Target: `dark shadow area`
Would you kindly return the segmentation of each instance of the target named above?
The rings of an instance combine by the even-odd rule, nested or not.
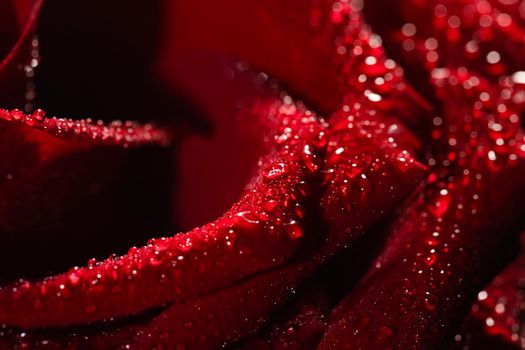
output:
[[[5,55],[7,55],[12,48],[15,43],[20,31],[12,5],[11,1],[0,1],[0,13],[5,14],[10,14],[7,16],[3,16],[3,20],[0,24],[0,62],[4,59]]]
[[[19,193],[31,192],[31,197],[12,204],[13,210],[11,217],[16,218],[16,211],[20,211],[20,219],[10,228],[6,227],[4,232],[0,232],[0,281],[4,283],[21,278],[35,279],[65,271],[74,266],[84,266],[92,257],[102,261],[112,254],[123,255],[131,246],[144,246],[150,238],[172,235],[170,200],[171,172],[171,150],[152,147],[126,151],[126,157],[111,170],[103,164],[104,159],[114,159],[104,154],[108,149],[96,150],[85,156],[79,154],[64,163],[66,169],[52,168],[48,171],[49,175],[34,187],[21,188]],[[84,173],[79,163],[89,161],[91,156],[102,160],[98,169]],[[34,214],[24,219],[26,212]]]
[[[117,119],[165,122],[176,124],[183,122],[196,123],[203,117],[179,94],[166,91],[155,78],[154,67],[162,37],[162,12],[164,5],[163,1],[86,1],[49,0],[44,3],[39,30],[41,63],[38,68],[35,80],[37,92],[37,105],[54,115],[76,119],[90,117],[107,121]]]

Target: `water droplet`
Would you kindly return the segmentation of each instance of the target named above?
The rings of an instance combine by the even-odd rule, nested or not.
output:
[[[250,211],[242,211],[244,212],[239,212],[235,214],[234,219],[234,224],[236,229],[248,229],[248,230],[256,228],[259,224],[259,217]]]
[[[439,302],[439,300],[437,296],[429,292],[427,292],[426,291],[424,300],[426,309],[430,311],[434,311],[437,306]]]
[[[73,272],[68,275],[68,278],[72,285],[77,285],[79,283],[80,279],[80,277],[74,272]]]
[[[287,168],[285,164],[284,163],[280,163],[273,166],[269,169],[263,172],[263,176],[267,179],[270,180],[274,180],[282,177],[287,174]]]
[[[36,109],[32,114],[32,118],[39,122],[42,122],[44,119],[46,115],[45,111],[44,111],[40,109]]]

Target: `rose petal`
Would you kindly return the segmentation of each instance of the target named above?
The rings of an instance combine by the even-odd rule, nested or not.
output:
[[[222,217],[215,222],[185,234],[178,234],[171,238],[152,240],[148,246],[130,251],[127,256],[107,260],[89,267],[76,270],[35,283],[29,282],[0,291],[2,310],[0,317],[7,324],[28,327],[75,324],[130,314],[170,301],[181,302],[227,286],[241,278],[279,265],[288,260],[302,246],[309,243],[313,249],[322,237],[306,229],[301,222],[317,218],[308,213],[316,192],[315,185],[322,163],[321,154],[326,144],[321,133],[323,126],[314,115],[299,105],[293,105],[286,96],[283,102],[253,106],[265,119],[253,121],[262,124],[274,138],[271,142],[275,148],[270,150],[257,177],[240,200]],[[363,197],[361,193],[356,193],[360,201],[372,200],[383,209],[364,214],[368,205],[363,204],[362,215],[356,215],[355,228],[346,234],[346,243],[340,239],[345,236],[339,232],[339,239],[329,242],[309,264],[317,264],[357,237],[367,226],[381,218],[417,181],[423,169],[416,163],[394,159],[399,153],[396,145],[383,141],[390,136],[387,124],[371,124],[368,135],[359,123],[348,131],[372,147],[376,143],[372,162],[367,158],[354,160],[346,155],[331,160],[331,164],[354,162],[363,169],[360,177],[347,179],[350,187],[362,187],[363,175],[382,178],[375,192]],[[329,137],[348,139],[345,132]],[[366,121],[374,117],[364,114],[363,125],[369,125]],[[61,289],[68,297],[55,297]],[[336,206],[327,205],[328,210],[341,210]],[[45,310],[64,310],[51,314]],[[376,158],[383,159],[371,167]],[[17,310],[19,316],[14,317],[13,310]],[[395,186],[400,192],[391,192]],[[38,300],[39,308],[33,306]],[[338,118],[347,118],[344,113]]]
[[[515,112],[520,110],[512,104],[512,95],[501,95],[501,90],[510,89],[508,80],[498,89],[483,82],[472,91],[460,83],[473,77],[469,73],[461,72],[453,75],[459,84],[447,79],[436,80],[437,94],[443,102],[444,117],[441,136],[436,137],[442,142],[437,162],[424,190],[400,209],[401,217],[394,222],[390,230],[391,238],[375,265],[357,289],[346,297],[333,315],[332,323],[319,348],[347,347],[354,348],[396,347],[401,348],[438,348],[450,344],[469,302],[484,282],[490,279],[504,260],[506,243],[515,235],[513,222],[520,216],[517,202],[525,190],[519,176],[525,169],[522,147],[524,139]],[[506,111],[496,109],[501,103],[508,107]],[[501,128],[494,133],[493,123],[497,123]],[[488,95],[480,95],[481,90]]]
[[[373,26],[385,39],[388,47],[408,71],[409,80],[414,83],[428,95],[431,91],[428,86],[425,73],[434,70],[434,74],[443,74],[446,68],[466,67],[473,71],[477,71],[489,79],[496,80],[502,75],[511,75],[525,68],[521,59],[525,51],[523,40],[525,33],[525,23],[520,11],[522,4],[518,1],[505,3],[497,0],[481,1],[474,0],[464,1],[441,0],[432,1],[400,0],[387,3],[372,0],[365,8]],[[385,9],[377,12],[378,8]]]
[[[525,296],[523,292],[523,278],[525,278],[525,257],[522,250],[519,257],[501,272],[486,286],[478,292],[477,299],[464,322],[461,332],[455,337],[457,346],[467,346],[479,349],[519,349],[523,319],[523,304]],[[521,238],[523,244],[523,234]]]
[[[2,265],[0,277],[3,281],[14,278],[39,276],[50,271],[66,270],[69,264],[81,263],[95,254],[108,254],[107,249],[115,250],[115,243],[124,240],[127,244],[141,235],[146,227],[153,229],[155,224],[164,225],[163,212],[150,213],[140,204],[129,205],[126,199],[132,196],[139,201],[157,199],[163,205],[162,196],[154,184],[162,178],[155,174],[149,175],[151,170],[144,168],[146,156],[152,160],[162,156],[168,138],[165,132],[148,125],[142,126],[132,123],[116,122],[108,126],[84,120],[45,118],[42,110],[27,116],[18,110],[10,111],[0,110],[0,150],[3,155],[0,164],[0,191],[2,199],[0,203],[0,238],[2,249],[1,257]],[[135,189],[135,175],[141,174],[141,180],[153,180],[147,187],[149,192],[142,193]],[[126,238],[113,233],[118,229],[128,229]],[[147,219],[155,219],[159,223],[153,224]],[[106,246],[99,245],[102,238]],[[139,211],[144,217],[137,216]]]

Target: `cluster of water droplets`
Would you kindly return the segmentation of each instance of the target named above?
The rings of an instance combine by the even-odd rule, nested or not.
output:
[[[497,277],[489,286],[478,293],[476,302],[472,305],[470,314],[464,327],[466,327],[465,331],[455,337],[456,342],[463,345],[462,349],[469,350],[473,335],[479,338],[479,334],[474,335],[470,331],[469,327],[481,328],[482,332],[488,337],[501,338],[503,342],[517,346],[523,341],[521,334],[521,319],[523,316],[523,306],[525,295],[523,287],[519,281],[515,281],[513,277],[506,274],[501,277]],[[512,285],[504,284],[503,278],[510,278],[517,285]]]
[[[525,308],[525,256],[522,251],[519,256],[493,279],[490,283],[477,293],[476,300],[471,307],[470,313],[464,322],[461,332],[455,336],[457,348],[461,348],[465,350],[478,348],[480,344],[490,341],[503,347],[514,348],[523,347],[525,340],[523,330],[523,320]],[[525,237],[522,233],[520,238],[521,242],[520,246],[523,247]]]
[[[471,249],[476,246],[473,232],[486,226],[487,218],[481,217],[491,211],[494,203],[486,191],[502,181],[505,176],[501,169],[512,172],[512,168],[523,155],[521,148],[523,140],[517,111],[513,108],[512,93],[504,84],[495,91],[480,78],[463,69],[453,73],[448,72],[434,81],[437,88],[437,95],[443,100],[445,117],[434,119],[435,130],[433,136],[443,147],[442,155],[437,157],[428,156],[429,163],[435,169],[426,181],[430,192],[421,197],[422,204],[428,208],[427,223],[429,233],[427,253],[420,256],[427,268],[416,270],[422,275],[432,274],[428,269],[440,268],[439,274],[451,277],[454,270],[462,268],[454,264],[461,264],[464,249]],[[437,264],[440,255],[456,254],[453,265],[446,258],[444,264]],[[519,168],[513,172],[519,172]]]
[[[45,111],[38,109],[32,113],[28,114],[16,109],[8,111],[0,108],[0,120],[18,123],[24,125],[29,126],[35,129],[44,131],[49,134],[64,139],[83,140],[94,141],[109,144],[121,145],[125,147],[151,143],[155,143],[163,145],[167,145],[170,140],[169,136],[166,131],[155,127],[150,124],[141,125],[130,121],[115,121],[106,125],[102,120],[95,121],[89,118],[85,119],[73,119],[52,117],[50,118],[46,117]]]
[[[466,291],[473,282],[469,276],[458,278],[466,266],[476,259],[473,255],[477,252],[479,235],[491,224],[491,220],[501,220],[496,216],[495,207],[502,209],[507,203],[508,192],[502,190],[498,203],[490,193],[490,189],[504,181],[508,174],[515,176],[523,169],[522,135],[516,106],[513,100],[513,92],[508,80],[502,81],[500,87],[494,89],[480,78],[463,69],[456,72],[441,72],[439,77],[434,76],[437,95],[443,102],[443,117],[435,117],[432,135],[439,153],[435,156],[432,152],[426,155],[431,171],[427,179],[425,188],[415,197],[413,202],[400,210],[404,214],[393,227],[391,247],[387,247],[386,260],[380,260],[378,267],[390,263],[388,256],[400,256],[393,251],[405,251],[402,260],[408,270],[398,267],[400,276],[406,275],[402,279],[403,291],[398,311],[407,315],[419,313],[422,321],[436,319],[438,310],[452,312],[453,305],[460,305],[468,297],[461,291]],[[413,305],[422,305],[419,309]]]
[[[397,44],[402,51],[402,57],[408,64],[421,65],[428,70],[441,67],[457,67],[464,65],[482,73],[487,77],[496,79],[503,74],[511,75],[518,69],[523,68],[518,58],[524,51],[523,39],[525,35],[525,15],[523,4],[519,1],[493,0],[480,0],[464,2],[460,1],[430,1],[422,2],[415,0],[402,0],[398,2],[401,15],[407,21],[388,35],[388,39]],[[517,78],[523,75],[521,71]]]
[[[173,237],[152,239],[143,247],[130,249],[127,255],[120,257],[114,256],[102,261],[90,260],[85,268],[76,267],[63,274],[38,282],[21,281],[2,290],[4,295],[9,294],[12,301],[12,307],[27,315],[44,313],[51,308],[70,311],[65,319],[71,318],[77,322],[89,319],[97,320],[113,315],[124,315],[166,302],[216,288],[249,274],[277,265],[294,253],[305,235],[302,221],[306,214],[310,197],[322,165],[322,154],[326,146],[325,133],[326,125],[308,110],[284,96],[281,101],[266,109],[259,123],[272,136],[266,139],[273,145],[268,154],[261,162],[260,174],[250,185],[239,201],[222,218],[185,234],[177,234]],[[42,123],[42,129],[63,135],[69,131],[67,121],[55,119],[45,119],[43,112],[38,111],[33,115],[26,115],[17,111],[2,111],[3,119],[36,126]],[[84,122],[70,121],[73,125],[70,132],[77,133],[75,127],[81,127],[80,132],[91,132],[94,127]],[[110,307],[99,307],[113,296],[122,309]],[[49,322],[36,316],[37,324]],[[117,128],[123,125],[113,125],[109,128]]]
[[[337,227],[343,223],[347,223],[353,215],[366,207],[373,212],[371,197],[373,193],[382,192],[389,180],[383,181],[386,177],[396,178],[395,170],[389,167],[397,168],[401,172],[415,168],[414,153],[418,147],[418,141],[399,122],[408,112],[407,104],[412,102],[405,83],[403,69],[385,55],[381,37],[376,34],[364,23],[362,11],[363,5],[361,1],[343,1],[325,2],[331,4],[331,10],[327,22],[320,26],[327,47],[335,47],[334,64],[340,68],[344,94],[343,104],[330,119],[331,138],[326,153],[324,182],[328,189],[322,205],[331,208],[326,212],[353,213],[345,219],[337,218],[331,214],[327,220]],[[361,232],[365,225],[355,217],[357,223],[346,227],[343,232]],[[313,14],[323,12],[314,7]],[[373,188],[373,184],[379,184],[379,188]]]
[[[158,294],[183,297],[193,292],[206,292],[207,278],[216,283],[211,272],[225,269],[226,283],[277,264],[293,254],[305,235],[303,220],[308,210],[308,202],[320,179],[329,190],[327,202],[337,201],[341,212],[353,212],[367,201],[375,191],[376,176],[387,178],[384,167],[394,163],[396,172],[403,173],[414,164],[413,150],[417,149],[417,142],[403,126],[382,114],[399,110],[398,97],[408,92],[402,69],[392,60],[385,57],[381,39],[362,20],[361,1],[340,0],[333,2],[327,33],[335,33],[336,63],[341,66],[348,92],[344,103],[329,125],[286,95],[268,113],[267,106],[262,106],[266,118],[261,124],[271,132],[266,139],[272,151],[261,160],[259,176],[251,183],[242,198],[220,219],[188,233],[150,240],[145,247],[131,248],[125,257],[114,256],[102,261],[90,260],[85,268],[75,267],[64,274],[36,283],[22,281],[9,288],[14,304],[21,298],[32,301],[31,310],[51,310],[56,305],[60,313],[75,303],[82,306],[82,315],[97,315],[95,319],[111,314],[111,307],[99,314],[98,301],[108,299],[113,294],[133,301],[134,312],[168,300],[150,301]],[[501,32],[508,36],[517,35],[510,15],[494,9],[489,1],[479,0],[458,14],[441,2],[431,8],[435,36],[419,35],[421,29],[412,22],[405,23],[400,30],[403,50],[408,53],[416,51],[424,56],[425,68],[430,72],[436,95],[443,105],[442,113],[433,117],[432,146],[426,157],[431,172],[422,191],[394,225],[393,235],[402,237],[391,246],[401,251],[404,267],[398,272],[404,274],[399,282],[400,309],[408,315],[419,306],[418,315],[431,320],[440,306],[465,295],[446,295],[441,288],[447,284],[462,285],[462,280],[451,282],[455,271],[462,269],[457,262],[468,258],[472,227],[483,221],[486,185],[501,182],[501,169],[515,166],[525,154],[519,114],[525,98],[518,85],[525,83],[525,73],[519,71],[499,80],[497,89],[463,67],[453,70],[442,67],[450,61],[461,60],[478,68],[481,47]],[[89,120],[47,118],[41,109],[29,115],[18,111],[0,110],[0,118],[34,127],[62,137],[71,136],[126,145],[151,140],[165,140],[165,136],[148,125],[143,127],[127,122],[114,122],[108,126]],[[509,69],[504,65],[501,52],[495,49],[482,54],[484,61],[481,71],[491,76],[498,76]],[[379,340],[387,342],[396,335],[396,325],[389,321],[374,327]],[[373,320],[365,316],[356,321],[356,334],[368,328]],[[455,44],[465,46],[459,57],[440,49]],[[248,262],[236,272],[228,269],[230,262]],[[499,302],[493,308],[504,311],[506,306]],[[379,259],[377,269],[391,261]],[[269,251],[263,247],[265,243],[278,250]],[[467,225],[462,224],[467,216],[471,222]],[[488,299],[482,291],[480,301]],[[494,321],[487,320],[487,326],[492,327]]]
[[[506,174],[519,172],[519,168],[513,169],[523,156],[523,137],[519,115],[522,110],[523,92],[521,86],[522,72],[515,72],[512,76],[500,78],[495,85],[461,66],[457,69],[441,68],[445,64],[460,62],[477,68],[473,59],[459,53],[459,57],[445,49],[466,38],[465,32],[470,31],[476,42],[465,43],[466,48],[493,40],[482,35],[487,35],[487,1],[473,2],[471,9],[457,16],[440,2],[400,2],[416,8],[432,6],[432,32],[436,37],[421,35],[415,23],[405,23],[393,40],[401,39],[401,46],[408,57],[419,63],[424,62],[426,70],[430,72],[434,91],[443,108],[437,110],[438,116],[433,117],[429,152],[425,155],[431,172],[426,181],[426,187],[402,210],[402,216],[393,226],[392,245],[377,263],[379,270],[402,251],[402,261],[407,265],[398,272],[403,287],[396,313],[403,317],[411,314],[424,321],[435,319],[439,310],[446,310],[449,305],[454,305],[453,299],[464,300],[465,295],[448,295],[448,290],[462,291],[471,282],[455,281],[455,274],[476,246],[473,232],[487,221],[482,214],[493,213],[485,208],[494,205],[484,191],[503,180]],[[378,82],[393,81],[383,76],[378,81],[373,74],[387,68],[397,69],[384,58],[380,38],[372,34],[361,21],[360,2],[336,1],[332,8],[331,22],[346,28],[335,42],[337,52],[344,57],[342,61],[350,67],[346,71],[363,73],[363,77],[350,75],[354,92],[351,107],[364,105],[361,98],[362,93],[380,109],[380,101],[388,100],[388,91],[380,91]],[[485,56],[486,70],[499,77],[503,71],[499,65],[502,56],[495,50],[489,50]],[[500,28],[509,26],[509,18],[503,13],[494,12],[490,14]],[[397,78],[397,91],[407,88],[402,79],[402,69],[398,74],[388,73]],[[387,329],[385,339],[394,336],[394,324],[386,323],[379,328]],[[479,22],[471,27],[460,24],[467,17],[475,19]],[[355,321],[365,328],[371,327],[365,318]],[[414,60],[414,51],[422,55]],[[374,325],[375,333],[380,334],[378,326]],[[427,24],[421,16],[418,23]],[[352,125],[352,119],[343,121]]]
[[[306,214],[311,197],[316,190],[317,182],[323,166],[324,153],[327,143],[327,123],[307,109],[299,102],[294,102],[290,96],[283,94],[279,103],[268,111],[261,111],[256,115],[266,114],[268,118],[265,123],[274,124],[266,127],[270,132],[269,142],[274,145],[269,148],[273,149],[267,157],[259,161],[261,168],[261,181],[257,182],[252,189],[255,199],[254,203],[258,212],[253,214],[262,222],[273,222],[269,227],[270,231],[282,230],[283,225],[291,238],[300,239],[304,234],[301,222]]]
[[[38,35],[33,35],[30,45],[30,53],[29,62],[25,65],[18,67],[24,72],[27,79],[26,87],[25,98],[26,103],[24,109],[26,113],[30,113],[34,111],[34,106],[33,102],[36,97],[36,88],[34,80],[35,71],[39,65],[41,60],[40,53],[40,46],[39,39]]]
[[[391,180],[381,181],[381,178],[396,177],[395,172],[403,173],[417,166],[414,156],[414,152],[417,148],[417,143],[412,143],[413,135],[394,119],[387,118],[375,109],[369,110],[367,105],[357,103],[351,106],[346,105],[331,118],[331,139],[328,145],[325,163],[325,175],[323,180],[325,184],[329,184],[331,193],[327,198],[329,205],[332,200],[340,203],[342,212],[350,211],[370,201],[370,195],[380,188],[373,188],[373,184],[383,185]]]
[[[335,41],[330,43],[329,48],[335,46],[334,64],[340,66],[342,82],[345,86],[346,95],[345,99],[353,103],[355,99],[361,100],[363,95],[368,108],[388,109],[394,105],[393,96],[399,97],[406,87],[403,79],[404,77],[403,69],[392,60],[385,56],[381,37],[373,32],[363,20],[362,9],[363,5],[361,1],[342,0],[333,2],[329,21],[323,29],[326,40]]]

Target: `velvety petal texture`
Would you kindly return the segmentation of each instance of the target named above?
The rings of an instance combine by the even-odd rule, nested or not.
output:
[[[520,0],[358,0],[166,1],[138,4],[118,0],[110,3],[57,0],[0,0],[0,139],[0,348],[59,349],[403,349],[484,348],[518,349],[523,342],[523,254],[519,254],[525,191],[524,68],[525,6]]]

